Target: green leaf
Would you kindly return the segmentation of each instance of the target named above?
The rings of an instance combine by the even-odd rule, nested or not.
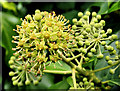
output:
[[[72,76],[69,76],[67,79],[68,84],[72,87],[73,87],[73,81]]]
[[[75,2],[59,2],[61,3],[57,3],[57,5],[56,5],[59,9],[64,10],[74,9],[75,6]]]
[[[3,8],[14,11],[15,13],[16,11],[16,4],[12,2],[0,2],[1,5],[2,3]]]
[[[44,74],[42,77],[42,79],[39,83],[39,84],[35,86],[32,84],[29,85],[31,86],[26,86],[26,89],[47,89],[51,86],[54,85],[54,75],[50,74]]]
[[[110,81],[110,82],[115,84],[119,86],[120,86],[120,79],[113,79],[111,80]]]
[[[17,34],[16,33],[16,32],[13,31],[13,30],[15,27],[15,25],[20,23],[20,19],[19,18],[14,16],[15,15],[8,14],[4,12],[0,12],[0,17],[2,21],[3,22],[0,22],[2,30],[1,33],[2,31],[2,40],[0,40],[0,42],[1,46],[5,48],[6,52],[5,61],[6,59],[6,65],[10,57],[13,53],[12,48],[16,45],[11,42],[12,40],[12,36]]]
[[[70,23],[72,23],[72,19],[76,17],[77,17],[78,11],[77,10],[74,10],[70,11],[62,14],[66,17],[66,19],[70,20]]]
[[[0,85],[2,82],[2,76],[0,74]]]
[[[109,13],[120,9],[120,1],[115,3],[114,3],[108,11]]]
[[[51,86],[49,89],[68,89],[69,88],[69,84],[67,83],[66,79],[64,80],[59,82]]]
[[[59,60],[60,64],[58,62],[54,63],[51,63],[50,66],[46,66],[46,70],[52,70],[55,71],[53,70],[58,71],[71,71],[71,67],[67,64],[64,62]],[[61,63],[62,65],[63,66],[60,65]]]

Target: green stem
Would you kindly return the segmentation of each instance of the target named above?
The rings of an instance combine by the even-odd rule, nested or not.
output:
[[[47,73],[60,74],[72,74],[72,71],[61,71],[49,70],[43,70],[43,72]]]
[[[111,82],[108,80],[103,82],[101,83],[104,84]]]
[[[117,60],[119,61],[111,65],[109,65],[105,67],[98,69],[92,71],[92,72],[96,72],[104,70],[114,66],[120,63],[120,60]]]
[[[76,80],[75,74],[75,70],[76,69],[72,68],[72,76],[73,80],[74,88],[77,89]]]
[[[84,56],[82,54],[80,62],[79,66],[81,70],[82,68],[83,58]]]

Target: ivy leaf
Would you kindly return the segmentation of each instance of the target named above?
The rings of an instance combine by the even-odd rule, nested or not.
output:
[[[49,89],[68,89],[69,88],[69,84],[67,82],[65,78],[64,80],[57,83],[51,86]]]
[[[14,11],[16,14],[16,4],[12,2],[0,2],[1,5],[2,3],[3,8]]]
[[[70,20],[70,23],[72,23],[72,19],[76,17],[77,17],[78,11],[77,10],[74,10],[70,11],[62,14],[66,17],[66,19]]]
[[[51,63],[50,66],[46,66],[46,70],[61,71],[71,71],[71,67],[67,64],[64,62],[59,60],[60,64],[58,62],[54,63]],[[61,63],[62,65],[63,66],[60,65]]]
[[[73,9],[75,6],[75,2],[59,2],[61,3],[57,3],[57,7],[62,10],[66,10]]]
[[[20,23],[20,19],[18,17],[14,17],[16,16],[3,12],[0,12],[0,15],[2,22],[0,21],[1,26],[2,30],[1,33],[2,31],[2,39],[1,37],[0,42],[1,46],[5,48],[6,52],[6,58],[5,56],[6,63],[6,65],[9,59],[11,55],[12,56],[13,53],[12,48],[16,45],[11,42],[12,40],[12,36],[17,34],[16,33],[15,31],[14,33],[13,29],[16,27],[14,26]]]
[[[108,11],[109,13],[120,9],[120,1],[115,3],[114,3]]]
[[[72,76],[69,76],[67,79],[68,84],[72,87],[73,87],[73,81]]]

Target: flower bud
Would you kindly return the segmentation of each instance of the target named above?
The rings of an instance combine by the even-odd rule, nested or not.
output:
[[[14,76],[15,74],[12,70],[10,73],[9,71],[9,76]]]
[[[9,63],[10,65],[14,63],[14,61],[13,60],[9,60]]]
[[[87,10],[85,14],[88,16],[90,15],[90,12],[88,11]]]
[[[109,71],[112,75],[113,73],[114,75],[115,71],[114,69],[110,69]]]
[[[108,56],[105,57],[106,60],[110,60],[110,57]]]
[[[87,80],[86,76],[85,78],[84,76],[83,81],[86,82]]]
[[[94,17],[98,14],[96,12],[92,12],[92,16]]]
[[[82,17],[83,15],[82,11],[81,13],[80,11],[78,14],[79,17]]]
[[[78,26],[74,25],[73,24],[72,29],[76,30],[74,29],[77,29],[77,27]]]
[[[35,85],[37,85],[39,83],[38,80],[34,80],[33,83]]]
[[[110,65],[114,62],[111,60],[109,60],[108,63]]]
[[[103,58],[105,56],[102,54],[100,54],[96,57],[99,58]]]
[[[102,40],[101,45],[105,46],[107,44],[105,43],[107,42],[103,41]]]
[[[18,80],[14,80],[16,81],[13,81],[13,85],[17,85],[18,84]]]
[[[29,85],[31,82],[28,80],[26,80],[25,83],[27,85]]]
[[[95,48],[91,48],[91,50],[90,51],[94,53],[96,52],[96,49]]]
[[[110,34],[112,33],[112,29],[107,29],[107,33]]]
[[[73,23],[77,23],[77,19],[75,17],[72,21]]]
[[[101,19],[101,15],[97,15],[97,17],[96,15],[97,19]]]
[[[113,41],[114,40],[118,38],[117,35],[113,34],[112,37]]]

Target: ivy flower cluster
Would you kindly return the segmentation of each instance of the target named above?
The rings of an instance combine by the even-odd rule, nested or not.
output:
[[[26,85],[29,85],[31,81],[36,85],[41,78],[42,74],[42,70],[46,68],[44,67],[51,64],[51,62],[57,62],[61,63],[57,60],[61,60],[61,59],[56,51],[58,49],[67,47],[67,43],[70,37],[69,33],[64,30],[70,31],[70,25],[67,25],[68,22],[69,24],[69,20],[65,19],[66,18],[62,15],[60,15],[56,16],[55,12],[49,13],[45,11],[43,12],[39,11],[41,10],[36,10],[32,18],[32,16],[28,14],[23,21],[21,18],[22,22],[20,27],[20,25],[17,25],[17,30],[13,29],[14,32],[15,30],[18,34],[18,36],[12,36],[14,40],[12,40],[12,42],[17,44],[16,48],[12,48],[15,52],[11,58],[9,62],[10,66],[11,69],[15,69],[15,72],[11,71],[8,75],[12,76],[13,84],[14,85],[22,86],[24,81],[23,80],[24,77],[26,81],[25,82]],[[44,64],[47,62],[49,62],[49,64]]]

